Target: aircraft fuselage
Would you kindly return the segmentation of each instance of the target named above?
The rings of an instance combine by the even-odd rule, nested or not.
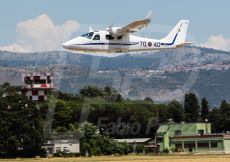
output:
[[[182,20],[178,22],[178,23],[166,37],[160,40],[146,38],[132,35],[131,33],[136,31],[135,30],[131,30],[127,33],[125,28],[114,27],[108,30],[92,31],[69,41],[64,43],[63,46],[66,49],[78,51],[93,52],[104,52],[108,53],[121,52],[147,51],[152,50],[156,50],[176,48],[182,47],[187,44],[190,44],[187,42],[185,42],[188,24],[190,22],[187,20]]]
[[[91,32],[93,33],[91,38],[87,38],[82,36],[78,37],[63,44],[63,47],[70,50],[90,52],[112,52],[110,53],[117,52],[123,52],[142,51],[157,50],[162,49],[166,49],[175,48],[174,42],[163,42],[160,40],[145,38],[132,35],[131,34],[123,36],[112,36],[106,31],[99,31],[97,32]]]

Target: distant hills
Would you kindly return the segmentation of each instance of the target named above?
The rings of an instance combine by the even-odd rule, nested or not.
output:
[[[152,98],[156,102],[166,102],[175,99],[181,100],[186,92],[190,91],[195,92],[200,98],[206,96],[212,106],[218,105],[223,99],[230,100],[230,52],[227,52],[204,48],[196,47],[189,47],[180,49],[159,51],[150,53],[127,54],[115,57],[104,57],[55,51],[50,52],[32,53],[16,53],[0,51],[0,83],[7,81],[19,86],[22,82],[22,74],[35,69],[52,71],[54,74],[56,87],[61,90],[66,92],[77,93],[84,85],[112,86],[119,90],[125,97],[133,99],[142,99],[148,96]]]

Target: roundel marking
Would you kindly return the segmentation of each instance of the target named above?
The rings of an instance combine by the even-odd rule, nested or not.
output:
[[[148,42],[148,46],[151,47],[152,45],[152,43],[150,42]]]

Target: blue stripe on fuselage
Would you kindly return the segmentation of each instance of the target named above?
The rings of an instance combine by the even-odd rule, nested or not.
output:
[[[174,39],[172,43],[161,43],[161,45],[168,45],[169,46],[174,44],[178,35],[178,33],[177,33],[174,38]]]
[[[100,42],[102,43],[92,43],[78,44],[74,44],[77,45],[124,45],[128,46],[131,45],[135,45],[140,44],[138,42],[130,43],[104,43]]]

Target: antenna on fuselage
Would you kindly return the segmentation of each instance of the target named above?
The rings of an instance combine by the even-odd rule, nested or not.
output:
[[[90,25],[89,30],[89,32],[93,32],[94,31],[92,27]]]
[[[111,36],[112,34],[113,23],[109,26],[108,30],[110,33]]]

